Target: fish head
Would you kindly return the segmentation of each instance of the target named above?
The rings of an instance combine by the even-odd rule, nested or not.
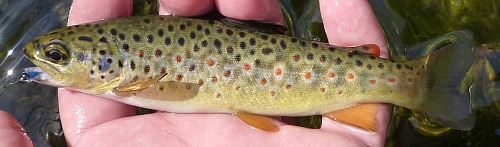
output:
[[[112,78],[101,79],[99,75],[92,74],[96,66],[92,66],[92,56],[95,51],[96,45],[92,43],[84,43],[75,41],[76,35],[71,36],[72,33],[67,33],[69,29],[60,29],[46,34],[27,44],[24,49],[26,57],[34,63],[39,69],[42,77],[33,78],[34,81],[43,84],[57,87],[61,87],[85,92],[96,93],[96,87],[101,87],[107,84],[116,77]],[[78,31],[80,36],[86,32]]]

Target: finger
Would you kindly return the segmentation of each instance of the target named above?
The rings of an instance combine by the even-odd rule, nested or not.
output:
[[[183,1],[175,0],[160,0],[159,3],[159,14],[162,15],[168,15],[191,16],[196,16],[204,14],[214,9],[214,4],[213,0],[181,0]]]
[[[82,93],[61,89],[59,89],[59,107],[62,125],[64,129],[65,136],[69,144],[73,144],[76,143],[82,133],[84,133],[88,130],[103,123],[120,118],[135,115],[135,107],[110,100],[103,98],[93,96]]]
[[[68,26],[85,23],[111,18],[121,17],[126,16],[130,16],[132,12],[132,0],[74,0],[71,7],[68,20]]]
[[[33,145],[30,139],[26,134],[23,129],[22,125],[13,117],[11,115],[4,111],[0,111],[0,146],[23,146],[21,147],[28,146],[33,146]]]
[[[288,125],[280,126],[280,131],[275,133],[269,133],[253,129],[234,116],[225,114],[183,114],[161,113],[152,114],[129,117],[109,122],[89,131],[81,139],[78,145],[81,146],[95,145],[97,143],[103,143],[96,146],[105,146],[126,144],[136,146],[164,146],[168,144],[168,146],[204,146],[208,145],[213,146],[286,146],[291,144],[294,146],[361,146],[357,142],[344,135],[317,130]],[[144,130],[150,130],[146,133],[140,133],[141,137],[137,137],[139,132],[144,132]],[[108,136],[114,136],[110,139]]]
[[[281,11],[280,6],[277,0],[236,0],[238,1],[232,0],[216,0],[215,2],[218,9],[224,16],[242,20],[251,20],[283,24],[283,17]]]
[[[320,0],[320,8],[326,33],[330,44],[342,46],[356,46],[364,44],[376,44],[380,46],[381,50],[381,57],[388,57],[387,45],[386,45],[382,30],[368,1],[364,0],[338,0],[334,1],[326,0]]]

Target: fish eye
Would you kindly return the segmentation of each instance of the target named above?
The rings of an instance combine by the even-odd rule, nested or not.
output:
[[[49,43],[45,48],[45,55],[49,60],[50,61],[54,63],[59,63],[67,60],[68,59],[68,55],[67,51],[64,46],[57,42],[52,42],[54,43]]]

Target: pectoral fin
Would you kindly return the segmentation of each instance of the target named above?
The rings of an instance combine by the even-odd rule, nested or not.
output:
[[[273,124],[273,119],[270,118],[265,116],[255,114],[244,112],[239,112],[235,113],[240,119],[248,125],[249,125],[257,129],[268,132],[277,132],[280,130],[279,127]]]
[[[159,80],[165,76],[166,75],[161,75],[150,79],[146,79],[138,80],[137,81],[121,85],[117,87],[113,88],[112,92],[119,96],[129,96],[139,92],[143,90],[151,87],[156,84]]]
[[[376,118],[377,110],[377,105],[375,104],[359,104],[357,105],[343,109],[334,111],[327,113],[323,114],[323,116],[327,117],[336,121],[354,126],[368,131],[375,132],[377,131],[377,123]]]

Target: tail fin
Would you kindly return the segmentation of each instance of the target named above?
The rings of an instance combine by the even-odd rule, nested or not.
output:
[[[461,88],[470,86],[461,86],[462,82],[466,76],[468,71],[473,63],[475,51],[471,48],[464,48],[453,45],[449,45],[427,56],[426,56],[419,60],[426,60],[426,73],[428,80],[427,88],[428,94],[426,100],[418,106],[414,106],[414,110],[435,121],[442,125],[455,129],[462,130],[469,130],[474,127],[475,121],[472,115],[472,108],[469,97],[468,88]]]

